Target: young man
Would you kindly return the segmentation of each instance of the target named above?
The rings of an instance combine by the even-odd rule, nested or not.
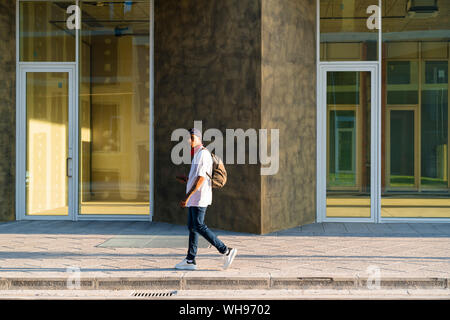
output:
[[[202,144],[202,138],[201,133],[198,129],[194,128],[189,130],[190,134],[191,155],[193,157],[188,178],[178,176],[177,179],[181,182],[187,183],[185,200],[181,201],[180,206],[188,208],[189,246],[186,258],[175,266],[176,269],[189,270],[196,270],[196,264],[195,258],[197,253],[198,243],[198,235],[200,234],[224,256],[224,269],[227,269],[233,261],[237,253],[237,249],[229,248],[211,231],[208,228],[204,223],[205,214],[208,205],[212,204],[212,184],[211,180],[213,161],[210,153]]]

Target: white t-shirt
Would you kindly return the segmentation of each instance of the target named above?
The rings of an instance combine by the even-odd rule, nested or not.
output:
[[[186,188],[186,194],[190,191],[199,175],[205,178],[205,180],[197,191],[193,193],[186,205],[186,207],[205,207],[212,204],[212,184],[211,180],[206,173],[212,176],[212,169],[213,163],[211,155],[209,151],[201,147],[194,155],[189,173],[188,180]]]

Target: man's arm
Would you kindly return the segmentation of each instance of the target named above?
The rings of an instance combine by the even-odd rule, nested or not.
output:
[[[205,177],[201,176],[198,176],[190,191],[187,193],[186,197],[180,204],[181,207],[185,207],[187,203],[190,198],[201,186],[205,180]]]

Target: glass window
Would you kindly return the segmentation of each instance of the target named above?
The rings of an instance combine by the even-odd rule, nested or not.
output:
[[[406,61],[388,60],[386,69],[387,77],[387,105],[417,105],[419,97],[418,91],[419,73],[419,65],[417,61]]]
[[[48,72],[26,72],[26,79],[27,151],[26,174],[26,215],[68,215],[68,178],[66,174],[66,160],[69,155],[69,77],[68,73]]]
[[[424,61],[425,82],[422,87],[421,116],[421,185],[423,190],[444,190],[448,188],[448,86],[448,61]]]
[[[327,199],[327,217],[370,217],[371,213],[370,188],[371,175],[370,162],[370,140],[371,78],[371,72],[327,72],[327,79]]]
[[[371,21],[368,21],[372,14],[366,11],[372,5],[378,5],[378,0],[320,0],[320,60],[325,61],[376,61],[378,58],[378,30],[372,27]]]
[[[437,6],[432,8],[424,6],[427,1],[416,1],[417,5],[409,10],[404,1],[383,1],[382,34],[383,38],[382,117],[382,184],[381,213],[382,217],[404,217],[429,218],[450,217],[449,150],[448,145],[449,139],[448,70],[450,30],[450,1],[437,1]]]
[[[62,1],[55,2],[45,1],[31,2],[33,1],[20,1],[20,19],[19,23],[20,27],[20,61],[29,62],[41,61],[42,62],[75,62],[75,30],[69,30],[66,25],[68,14],[66,13],[67,7],[74,4],[74,0],[66,2]]]
[[[414,187],[414,111],[406,110],[392,110],[390,113],[390,144],[391,148],[390,159],[390,186],[395,187]]]
[[[148,215],[149,211],[149,67],[149,33],[150,1],[103,2],[85,1],[81,3],[82,17],[82,25],[80,46],[80,214],[115,214]]]

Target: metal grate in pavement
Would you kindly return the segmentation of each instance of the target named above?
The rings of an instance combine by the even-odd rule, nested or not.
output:
[[[133,292],[132,295],[134,297],[144,298],[157,297],[170,297],[176,295],[177,292],[175,291],[171,292]]]

